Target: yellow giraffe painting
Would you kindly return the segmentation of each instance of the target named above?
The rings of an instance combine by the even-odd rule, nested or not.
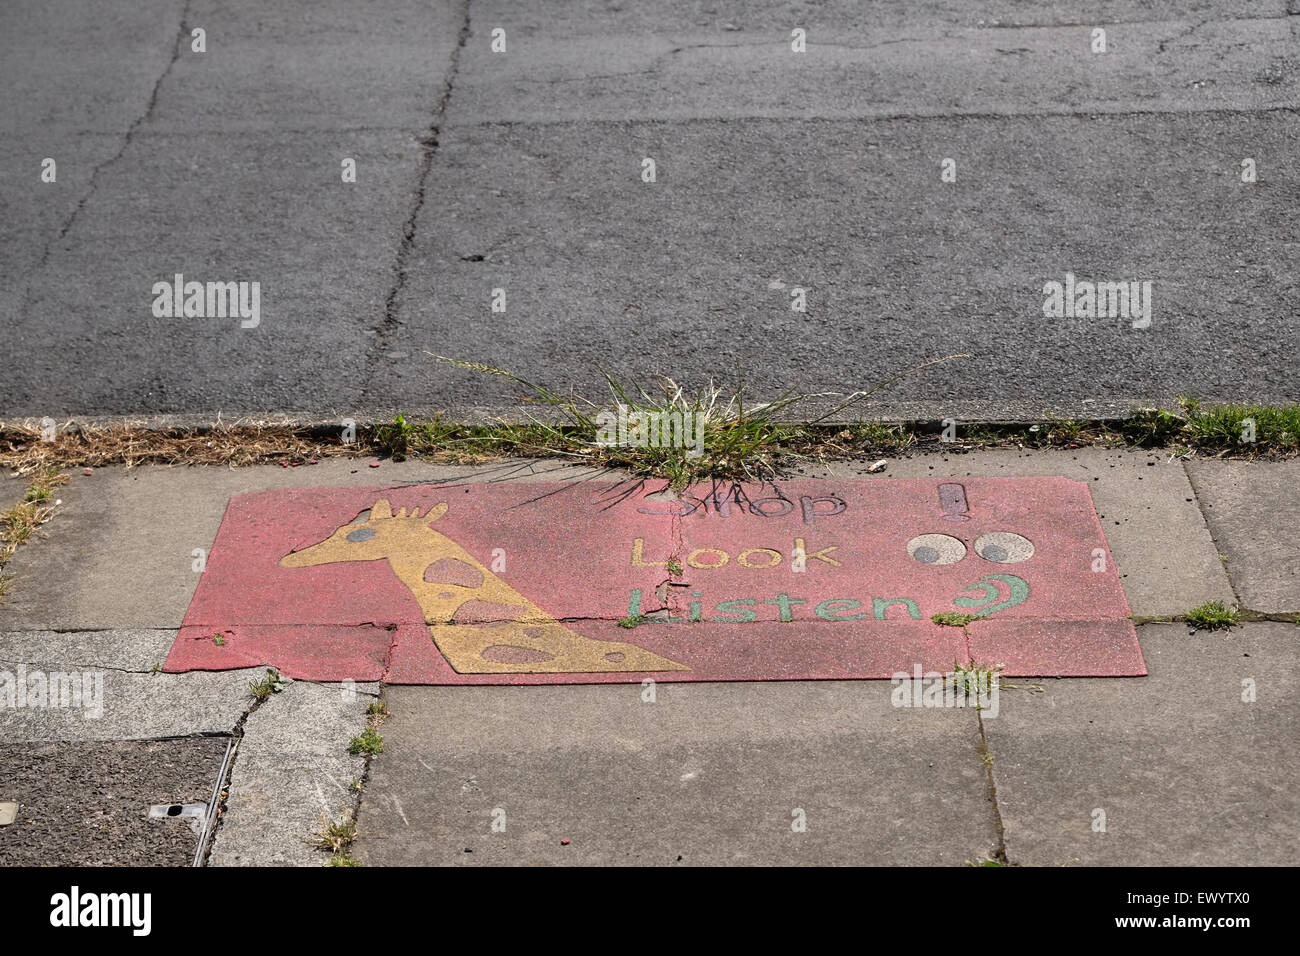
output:
[[[447,503],[439,503],[421,516],[418,509],[393,511],[388,500],[382,499],[352,522],[341,526],[328,538],[301,551],[291,552],[280,561],[281,567],[298,568],[341,562],[386,560],[420,605],[435,645],[456,672],[464,674],[505,673],[571,673],[679,671],[691,669],[632,644],[592,639],[570,630],[488,570],[459,544],[428,526],[447,511]],[[462,621],[456,615],[465,610]]]

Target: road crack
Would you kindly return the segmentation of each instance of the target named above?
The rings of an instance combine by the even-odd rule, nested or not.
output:
[[[372,346],[370,366],[385,347],[387,338],[401,325],[397,317],[398,302],[406,283],[409,259],[414,245],[420,215],[425,203],[428,180],[436,153],[446,108],[451,98],[459,68],[460,58],[471,31],[470,0],[464,0],[462,7],[462,22],[441,94],[434,108],[430,124],[419,138],[421,156],[411,208],[405,221],[393,269],[393,282],[385,298],[383,317],[375,329],[376,339]],[[375,376],[367,374],[361,397],[363,402],[368,398]]]

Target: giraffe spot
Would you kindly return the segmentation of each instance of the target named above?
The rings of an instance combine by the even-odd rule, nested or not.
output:
[[[495,663],[514,664],[536,663],[553,659],[555,655],[532,649],[509,645],[498,644],[487,647],[481,653],[481,658]]]
[[[542,638],[544,633],[543,629],[540,627],[529,627],[524,630],[525,636],[537,640]]]
[[[484,580],[483,573],[466,562],[453,558],[442,558],[429,565],[424,571],[423,580],[427,583],[449,584],[472,588],[482,587]]]
[[[622,663],[625,658],[625,654],[621,652],[611,652],[604,655],[605,659],[613,663]]]
[[[507,605],[477,600],[471,600],[460,606],[453,616],[451,623],[462,624],[509,622],[524,620],[536,620],[542,616],[540,612],[525,605]]]

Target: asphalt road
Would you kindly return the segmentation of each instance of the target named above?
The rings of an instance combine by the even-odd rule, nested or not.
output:
[[[1300,305],[1296,212],[1300,207],[1300,1],[1043,3],[936,1],[863,7],[847,2],[510,3],[323,0],[304,7],[229,0],[21,1],[0,8],[0,417],[298,413],[318,419],[444,409],[457,416],[510,411],[518,391],[501,379],[437,365],[425,351],[496,365],[549,385],[600,398],[600,364],[643,383],[660,374],[691,386],[743,376],[755,394],[866,389],[911,366],[954,352],[972,356],[905,379],[877,394],[873,412],[931,417],[1101,413],[1188,393],[1217,399],[1296,400]],[[1045,317],[1043,284],[1069,275],[1095,282],[1151,282],[1149,327],[1118,317]],[[257,327],[231,316],[155,316],[155,282],[258,282]],[[791,50],[793,29],[806,30],[806,52]],[[343,160],[356,160],[356,183],[342,181]],[[44,158],[56,160],[56,181],[42,182]],[[1106,53],[1092,51],[1096,27],[1106,30]],[[806,312],[792,310],[794,289],[806,289]],[[1257,181],[1242,182],[1242,160],[1253,160]],[[205,53],[192,49],[192,29],[205,30]],[[504,29],[505,52],[492,52],[494,29]],[[942,181],[944,159],[955,161],[955,182]],[[655,160],[655,182],[643,181],[643,160]]]

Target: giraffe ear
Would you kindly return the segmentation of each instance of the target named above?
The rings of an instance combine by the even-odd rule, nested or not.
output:
[[[390,502],[386,499],[378,499],[375,503],[371,510],[371,519],[386,519],[393,517]]]

